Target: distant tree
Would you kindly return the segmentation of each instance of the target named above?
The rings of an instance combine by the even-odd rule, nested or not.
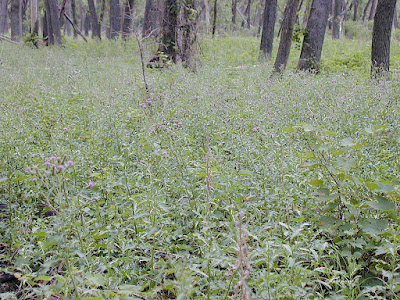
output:
[[[120,32],[121,20],[121,10],[119,0],[110,0],[110,34],[109,39],[114,39],[118,38]]]
[[[238,0],[232,0],[232,22],[235,26],[236,23],[237,15],[237,8]]]
[[[149,35],[149,34],[154,35],[156,35],[157,31],[156,29],[160,26],[163,19],[164,7],[161,7],[161,1],[153,0],[146,0],[144,16],[144,19],[142,31],[142,36],[145,37]]]
[[[354,22],[357,21],[358,9],[358,0],[354,0],[353,3],[353,20]]]
[[[214,0],[213,18],[212,23],[212,35],[214,38],[216,31],[217,16],[218,12],[218,1],[216,0]]]
[[[374,19],[371,56],[371,61],[372,65],[371,70],[372,76],[375,77],[381,74],[389,71],[390,53],[390,46],[391,32],[392,30],[394,13],[396,5],[396,0],[379,0],[378,2]]]
[[[299,70],[318,72],[319,70],[319,64],[321,57],[323,43],[328,19],[329,13],[331,6],[331,0],[313,0],[310,12],[307,23],[307,28],[303,41],[302,48],[297,68]]]
[[[71,7],[72,17],[74,24],[78,24],[78,21],[76,11],[76,2],[75,0],[71,0]],[[77,37],[77,32],[78,31],[74,30],[74,33],[73,36],[75,40]],[[82,15],[81,18],[83,17]]]
[[[270,59],[272,54],[274,34],[274,31],[276,19],[277,4],[277,0],[266,0],[265,3],[263,18],[262,33],[260,48],[265,58]]]
[[[33,37],[38,35],[39,28],[38,9],[38,1],[36,0],[31,0],[30,3],[30,10],[31,16],[30,20],[31,20],[30,28],[30,32],[33,39]]]
[[[277,56],[274,65],[274,70],[277,72],[283,72],[286,68],[287,62],[289,57],[294,28],[297,17],[297,13],[299,9],[299,4],[300,0],[288,0],[284,12],[284,18],[282,22],[281,36]]]
[[[10,14],[11,35],[12,40],[17,41],[21,40],[22,34],[22,1],[20,0],[11,0],[11,6],[9,16]]]
[[[101,39],[101,29],[100,24],[98,19],[95,5],[94,0],[88,0],[88,4],[90,16],[91,25],[92,33],[92,38],[96,38]]]
[[[61,32],[60,25],[59,10],[57,0],[45,0],[46,19],[47,31],[47,43],[48,45],[61,44]]]
[[[3,34],[7,32],[8,30],[8,26],[7,21],[8,13],[7,9],[8,5],[8,0],[0,0],[0,34]]]
[[[132,29],[133,20],[134,6],[134,0],[127,0],[125,1],[124,10],[123,20],[122,29],[122,36],[124,40],[129,39],[127,38],[131,35]]]
[[[379,0],[372,0],[371,5],[370,13],[368,19],[369,21],[373,20],[376,12],[378,1]]]
[[[341,23],[343,17],[343,13],[344,7],[347,4],[343,3],[343,0],[342,0],[333,0],[332,9],[332,38],[335,39],[340,39]]]
[[[163,17],[161,37],[158,50],[155,56],[151,60],[148,65],[148,67],[157,67],[165,65],[166,62],[170,61],[174,63],[182,62],[184,66],[190,66],[192,61],[191,60],[194,50],[194,45],[196,37],[197,16],[196,13],[196,2],[193,0],[188,0],[184,2],[177,0],[166,0],[165,5],[164,17]]]

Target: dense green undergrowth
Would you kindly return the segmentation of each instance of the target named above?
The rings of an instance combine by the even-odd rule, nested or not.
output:
[[[393,80],[373,81],[368,78],[368,45],[358,41],[326,41],[321,75],[294,73],[298,50],[294,47],[288,72],[283,77],[271,77],[270,63],[259,63],[256,38],[227,38],[203,42],[196,73],[176,66],[167,69],[146,71],[151,94],[145,94],[137,44],[68,42],[64,48],[32,49],[0,42],[0,191],[1,271],[15,275],[21,284],[20,297],[84,299],[234,299],[246,291],[255,299],[398,299],[400,294],[399,173],[399,96],[400,84],[397,79],[398,50],[393,43]]]

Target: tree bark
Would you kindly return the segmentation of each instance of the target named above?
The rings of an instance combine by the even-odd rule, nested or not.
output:
[[[297,67],[298,70],[310,71],[315,72],[319,72],[319,64],[321,57],[323,43],[328,19],[330,9],[331,5],[331,0],[314,0],[311,8],[309,18],[307,24],[307,31],[304,37],[300,58]]]
[[[333,0],[332,9],[333,14],[332,15],[332,38],[335,39],[340,39],[341,16],[342,10],[343,9],[342,4],[342,0]]]
[[[394,12],[394,14],[393,25],[395,29],[399,29],[398,18],[397,10],[397,6],[396,5]]]
[[[368,0],[368,1],[365,7],[364,8],[362,19],[363,23],[365,21],[367,14],[368,9],[372,2],[372,0]]]
[[[274,34],[274,31],[276,19],[277,4],[277,0],[266,0],[264,10],[263,20],[262,33],[260,48],[265,58],[270,59],[272,54]]]
[[[353,5],[353,21],[355,22],[357,21],[358,9],[358,0],[354,0]]]
[[[124,14],[122,28],[122,36],[124,40],[127,40],[131,34],[133,29],[132,26],[133,22],[134,4],[134,0],[126,0],[124,10]]]
[[[235,26],[236,23],[237,11],[237,6],[238,0],[232,0],[232,22]]]
[[[8,4],[8,0],[0,0],[0,34],[5,34],[8,30],[8,26],[7,22],[8,14],[7,8]]]
[[[59,11],[58,7],[57,0],[45,0],[46,17],[47,29],[47,45],[56,45],[54,44],[60,45],[61,43],[61,32],[60,28]]]
[[[119,35],[120,31],[121,19],[121,10],[119,0],[110,0],[110,39],[117,39]]]
[[[212,26],[212,35],[214,38],[216,30],[217,16],[217,7],[218,5],[217,0],[215,0],[214,3],[213,21]]]
[[[247,16],[246,21],[247,25],[248,26],[246,26],[249,30],[251,26],[251,6],[252,0],[248,0],[248,3],[246,9],[246,18]]]
[[[372,77],[377,77],[389,71],[390,53],[390,44],[391,34],[393,22],[394,12],[396,5],[396,0],[379,0],[377,6],[374,21],[372,41],[371,60],[372,65],[371,69],[371,73]]]
[[[22,13],[21,15],[22,9],[22,1],[20,0],[11,0],[10,17],[11,33],[11,37],[13,41],[20,41],[20,40],[22,36]]]
[[[370,21],[373,20],[376,12],[378,1],[379,0],[372,0],[372,3],[369,16],[368,20]]]
[[[285,71],[286,67],[290,53],[291,45],[293,34],[293,32],[297,17],[297,13],[299,8],[299,4],[300,0],[288,0],[285,9],[284,14],[284,18],[282,22],[281,36],[277,56],[274,65],[274,70],[279,73]]]
[[[168,61],[172,61],[174,63],[182,62],[185,67],[191,66],[196,36],[196,28],[198,16],[193,14],[196,10],[196,2],[193,0],[187,0],[184,4],[178,0],[166,0],[162,29],[162,36],[157,53],[150,61],[147,65],[149,67],[164,67]]]
[[[91,24],[90,13],[87,11],[85,15],[83,16],[84,22],[84,35],[87,36],[89,35],[89,31],[91,30]]]
[[[71,0],[71,7],[72,17],[74,24],[76,24],[77,26],[78,22],[76,12],[76,2],[75,0]],[[77,39],[77,32],[78,31],[74,30],[73,37],[75,39]]]
[[[30,30],[31,34],[37,36],[39,27],[38,29],[39,24],[38,19],[38,4],[37,0],[31,0],[30,3],[30,11],[31,15]]]
[[[96,38],[101,39],[101,32],[100,23],[99,23],[94,2],[94,0],[88,0],[89,11],[90,15],[91,24],[92,34],[92,38]]]

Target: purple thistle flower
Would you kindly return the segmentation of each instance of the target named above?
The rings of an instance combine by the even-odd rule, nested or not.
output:
[[[64,170],[64,166],[63,165],[59,165],[57,168],[62,170],[63,168]]]
[[[50,160],[56,160],[58,158],[54,156],[52,156],[51,155]]]
[[[68,128],[64,127],[63,129],[64,131],[68,131]]]
[[[88,185],[91,187],[94,187],[95,186],[94,182],[90,181],[89,181]]]
[[[74,162],[72,160],[68,160],[68,162],[67,162],[70,166],[74,165]]]
[[[33,179],[32,177],[32,181],[35,181],[33,182],[37,181],[37,179],[35,176]]]
[[[252,127],[252,131],[257,131],[261,128],[258,126],[253,128]]]
[[[30,172],[31,170],[30,166],[29,168],[28,166],[26,169],[27,172]]]
[[[36,121],[34,124],[34,126],[38,126],[39,125]]]
[[[147,100],[147,103],[151,104],[152,102],[152,101],[149,97]]]
[[[240,213],[240,217],[242,217],[242,219],[245,215],[245,214],[242,210]]]
[[[141,106],[145,109],[147,107],[146,103],[142,103]]]
[[[144,164],[144,161],[142,160],[138,161],[142,164]]]
[[[49,166],[52,164],[49,162],[45,162],[44,165]]]
[[[182,124],[181,120],[180,122],[179,120],[178,125],[181,126]]]
[[[167,152],[165,151],[163,151],[163,155],[167,155]]]

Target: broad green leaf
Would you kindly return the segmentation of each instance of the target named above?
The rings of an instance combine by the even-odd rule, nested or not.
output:
[[[240,177],[241,176],[252,176],[255,174],[251,171],[246,169],[242,170],[239,172]]]
[[[367,202],[368,205],[373,208],[379,210],[387,211],[396,209],[396,205],[391,201],[385,198],[380,196],[376,196],[378,202],[372,201]]]
[[[388,224],[388,222],[386,220],[370,218],[365,218],[367,219],[362,219],[359,223],[360,228],[369,234],[380,234],[387,228]]]
[[[305,124],[304,126],[303,124],[303,128],[305,132],[310,132],[314,130],[314,127],[313,126],[309,124]]]
[[[95,286],[103,286],[105,282],[105,281],[104,277],[100,274],[95,274],[85,273],[85,275],[86,279],[90,282]]]
[[[355,144],[352,138],[344,138],[340,143],[341,145],[346,147],[355,145]]]
[[[324,185],[322,180],[316,179],[314,180],[308,181],[307,183],[311,185],[319,187],[323,187]]]
[[[283,131],[291,133],[296,131],[295,130],[292,126],[286,126],[288,127],[284,127],[283,130]]]
[[[378,189],[379,187],[379,185],[373,182],[365,182],[365,186],[370,190],[372,191]]]
[[[35,277],[35,281],[50,281],[52,277],[46,275],[42,275],[36,278]]]

